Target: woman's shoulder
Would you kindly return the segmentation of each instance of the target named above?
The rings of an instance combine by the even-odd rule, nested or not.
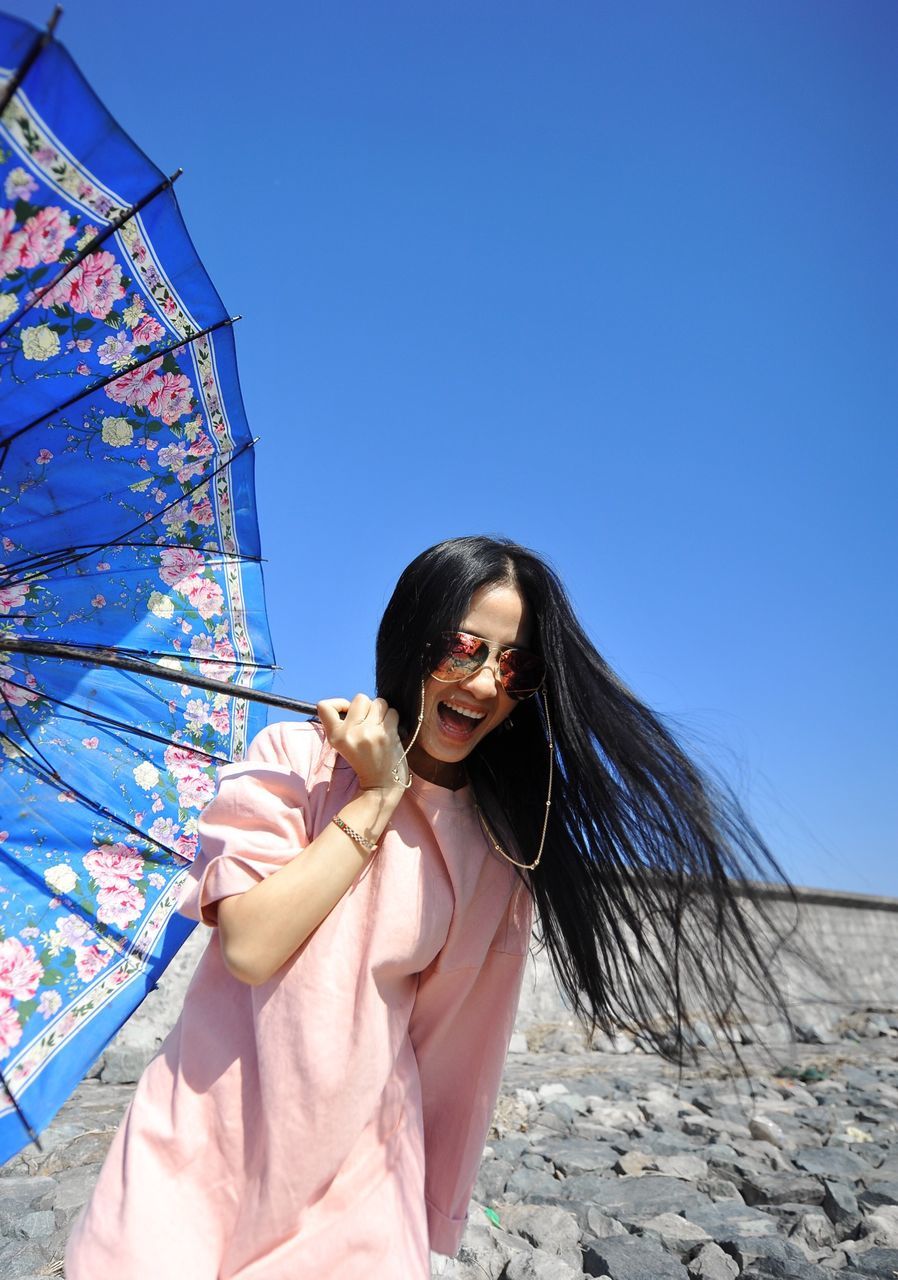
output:
[[[339,763],[339,757],[327,740],[323,727],[317,720],[304,721],[280,721],[268,725],[255,736],[246,752],[245,761],[249,764],[267,765],[288,770],[309,781],[314,777],[325,773],[329,775]]]

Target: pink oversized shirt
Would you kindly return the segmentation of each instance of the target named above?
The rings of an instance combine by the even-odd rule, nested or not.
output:
[[[480,827],[469,788],[454,792],[416,779],[394,814],[377,853],[303,947],[265,984],[251,988],[228,973],[214,933],[191,981],[180,1018],[140,1082],[107,1157],[91,1201],[73,1230],[66,1257],[66,1280],[292,1280],[324,1276],[331,1280],[427,1280],[430,1250],[455,1255],[498,1091],[517,1006],[531,927],[531,896],[513,867],[492,850]],[[355,773],[327,744],[319,724],[287,722],[270,726],[255,739],[244,762],[222,768],[217,795],[200,819],[201,851],[189,875],[181,912],[214,926],[218,900],[247,889],[294,857],[358,790]]]

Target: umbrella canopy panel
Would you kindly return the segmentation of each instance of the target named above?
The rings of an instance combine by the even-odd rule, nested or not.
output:
[[[115,1032],[153,986],[192,926],[173,912],[196,845],[197,815],[214,793],[216,765],[240,756],[266,714],[242,699],[192,686],[191,677],[211,675],[243,687],[267,684],[273,660],[265,615],[254,496],[252,443],[239,392],[232,327],[191,242],[168,181],[115,124],[61,45],[50,39],[17,85],[13,78],[40,34],[27,23],[0,15],[0,87],[16,88],[0,117],[0,881],[0,1159],[8,1158],[49,1121]],[[10,647],[12,637],[122,650],[160,664],[177,682]]]

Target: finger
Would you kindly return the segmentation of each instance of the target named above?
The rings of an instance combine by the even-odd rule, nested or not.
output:
[[[346,722],[355,724],[360,723],[365,720],[370,710],[371,704],[371,700],[365,693],[357,693],[349,705],[346,715]]]
[[[377,697],[373,700],[367,718],[376,723],[383,723],[388,712],[389,706],[385,699]]]
[[[328,736],[342,724],[342,715],[348,711],[350,704],[346,698],[333,698],[320,701],[316,707],[317,714]]]
[[[383,721],[385,729],[394,732],[398,737],[399,715],[397,709],[389,708],[385,716]]]

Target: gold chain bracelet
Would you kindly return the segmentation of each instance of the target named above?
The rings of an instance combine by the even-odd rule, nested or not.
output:
[[[332,820],[334,824],[343,831],[364,850],[369,853],[375,852],[378,846],[377,841],[373,841],[358,832],[342,819],[339,815],[335,815]]]

